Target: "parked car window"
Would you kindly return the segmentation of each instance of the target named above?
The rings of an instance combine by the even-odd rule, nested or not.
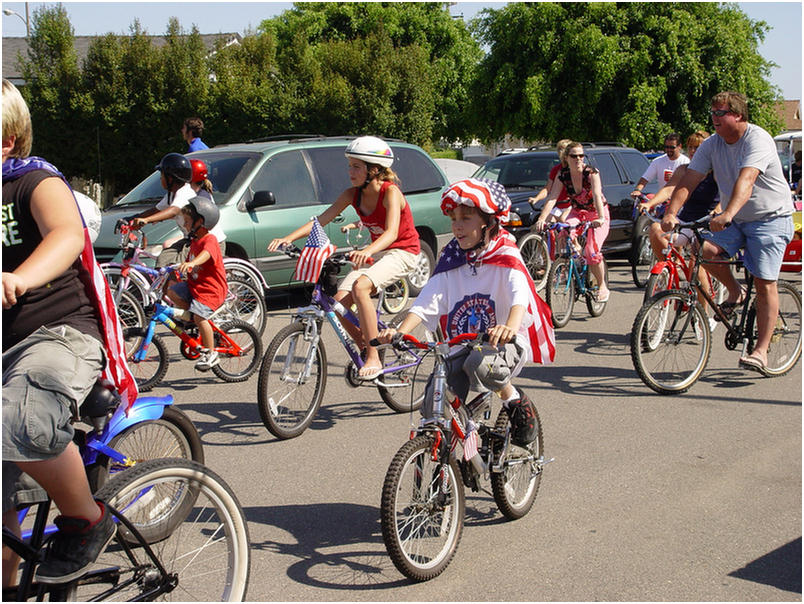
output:
[[[626,172],[628,180],[632,183],[636,184],[649,165],[648,161],[643,154],[632,151],[624,151],[619,153],[620,160]]]
[[[507,188],[521,187],[526,188],[541,188],[546,184],[549,173],[553,166],[559,163],[557,156],[518,156],[506,155],[499,160],[488,162],[477,172],[475,177],[498,181]]]
[[[276,199],[276,206],[304,205],[309,204],[317,199],[310,174],[301,152],[297,150],[280,153],[273,156],[263,165],[259,173],[252,182],[250,187],[253,192],[262,191],[272,191]]]
[[[622,184],[623,181],[611,154],[607,153],[595,153],[593,156],[595,167],[601,172],[601,183],[603,186],[610,185],[617,185]]]
[[[347,171],[348,161],[344,154],[345,146],[343,147],[324,147],[305,149],[311,164],[316,175],[320,191],[320,197],[322,202],[330,204],[346,189],[351,186]]]
[[[392,168],[399,177],[401,182],[401,190],[406,194],[421,193],[440,190],[447,184],[431,158],[420,151],[409,148],[391,145],[395,158]]]

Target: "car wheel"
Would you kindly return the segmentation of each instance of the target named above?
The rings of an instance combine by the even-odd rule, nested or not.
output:
[[[431,275],[435,267],[435,257],[430,245],[421,239],[421,251],[418,258],[418,262],[415,269],[407,278],[409,286],[409,294],[412,298],[418,295]]]

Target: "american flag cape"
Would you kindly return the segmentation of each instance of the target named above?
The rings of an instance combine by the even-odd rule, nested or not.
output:
[[[526,276],[530,291],[527,313],[533,320],[527,331],[534,362],[538,364],[548,364],[554,362],[555,352],[555,338],[550,308],[537,293],[534,283],[522,259],[513,237],[505,229],[500,229],[498,236],[483,250],[478,254],[477,261],[487,264],[501,266],[520,271]],[[460,248],[457,240],[453,239],[444,247],[433,274],[455,269],[467,263],[466,253]]]
[[[84,248],[80,257],[83,266],[88,276],[88,280],[84,282],[87,293],[99,316],[103,335],[106,364],[100,378],[113,384],[128,410],[135,401],[138,395],[136,382],[127,365],[122,330],[113,297],[104,275],[95,258],[91,239],[84,223]],[[24,159],[12,158],[3,162],[2,175],[3,180],[14,180],[33,170],[45,170],[62,179],[72,193],[72,189],[63,175],[50,163],[40,157],[29,157]]]
[[[313,283],[317,282],[326,259],[334,253],[336,246],[332,245],[324,230],[316,217],[313,221],[312,229],[308,237],[297,263],[294,275],[295,280],[303,281]]]

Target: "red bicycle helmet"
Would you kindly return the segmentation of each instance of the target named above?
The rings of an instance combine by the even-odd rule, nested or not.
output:
[[[198,159],[191,159],[190,161],[192,169],[192,176],[190,182],[195,183],[202,182],[208,178],[208,169],[205,163]]]

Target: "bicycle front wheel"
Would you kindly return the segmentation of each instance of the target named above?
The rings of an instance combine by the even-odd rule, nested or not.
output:
[[[707,318],[699,303],[685,291],[671,290],[659,294],[641,308],[634,321],[630,340],[632,361],[639,376],[648,387],[661,394],[678,394],[686,391],[699,379],[708,361],[711,348],[711,336]]]
[[[569,258],[559,258],[553,262],[549,272],[546,288],[546,302],[551,307],[553,324],[555,328],[565,327],[571,318],[575,297],[575,284],[572,274],[571,264]]]
[[[241,278],[228,278],[229,295],[225,302],[225,307],[221,314],[220,323],[229,320],[241,320],[254,327],[259,336],[263,333],[267,319],[266,303],[261,288],[256,288],[251,282]]]
[[[219,352],[219,363],[211,368],[213,373],[222,380],[232,383],[245,381],[255,372],[262,358],[262,341],[257,329],[245,321],[239,320],[231,320],[221,324],[220,329],[223,333],[214,332],[215,347]],[[234,353],[229,340],[237,344],[240,349],[240,353]]]
[[[129,463],[122,463],[100,454],[97,462],[86,469],[91,489],[94,493],[106,484],[110,478],[129,468],[131,463],[137,464],[147,459],[169,458],[178,458],[191,459],[199,463],[204,464],[203,446],[199,433],[188,416],[175,406],[164,407],[162,418],[135,423],[110,440],[109,446],[126,457]]]
[[[802,346],[801,323],[802,307],[801,296],[792,284],[780,281],[777,284],[779,303],[779,312],[768,349],[768,362],[766,369],[770,375],[779,376],[786,374],[794,367],[801,355]],[[753,341],[756,342],[756,321],[752,321],[753,327]]]
[[[605,310],[607,302],[599,302],[597,298],[599,290],[599,285],[596,278],[592,273],[587,266],[586,279],[586,292],[585,297],[588,311],[592,317],[598,317],[602,315]],[[608,269],[606,261],[602,260],[604,279],[605,283],[608,284]]]
[[[522,237],[517,243],[524,262],[536,287],[536,291],[541,291],[546,285],[551,263],[547,245],[543,236],[536,233],[529,233]]]
[[[390,347],[380,350],[381,357],[384,367],[399,367],[410,366],[400,370],[383,374],[378,380],[378,391],[384,403],[395,412],[400,413],[416,411],[421,407],[427,382],[434,369],[435,355],[421,350],[400,351]],[[422,341],[433,342],[437,341],[436,335],[425,329],[421,323],[410,334]],[[389,327],[398,328],[404,319],[404,315],[398,315],[390,322]]]
[[[147,323],[145,313],[142,306],[135,297],[128,291],[120,292],[120,299],[116,306],[122,329],[131,328],[140,328],[144,329]],[[141,344],[141,340],[132,339],[125,342],[125,349],[127,354],[131,354]]]
[[[425,581],[436,577],[446,569],[454,555],[461,537],[464,520],[464,495],[460,472],[454,459],[433,460],[434,435],[419,435],[402,446],[391,462],[384,481],[381,502],[381,522],[383,538],[390,557],[398,570],[412,581]]]
[[[276,334],[263,358],[258,381],[258,407],[263,422],[269,431],[279,439],[289,439],[301,435],[312,422],[320,406],[327,380],[327,362],[324,348],[320,338],[314,350],[311,341],[305,338],[306,326],[303,322],[295,322],[285,327]]]
[[[665,264],[659,272],[655,273],[651,272],[646,284],[643,299],[643,304],[645,304],[655,295],[661,292],[670,290],[672,286],[672,276],[669,267]]]
[[[494,499],[502,514],[510,520],[516,520],[524,516],[530,511],[539,489],[541,477],[544,451],[542,425],[537,411],[535,418],[537,429],[537,438],[526,447],[520,447],[509,443],[503,459],[499,459],[502,452],[503,443],[496,439],[494,443],[494,462],[502,465],[502,472],[491,472],[490,478]],[[506,411],[501,408],[495,424],[495,432],[504,433],[509,429],[510,420]]]
[[[640,288],[645,286],[655,260],[648,233],[638,236],[634,243],[631,252],[630,261],[633,281],[636,286]]]
[[[96,495],[139,530],[165,521],[174,501],[191,493],[195,494],[194,504],[182,518],[170,518],[170,531],[162,541],[150,544],[150,551],[143,547],[131,547],[130,543],[140,543],[132,532],[119,521],[117,535],[101,553],[87,575],[71,584],[70,597],[80,602],[99,597],[116,601],[140,599],[151,600],[208,601],[241,601],[245,599],[249,576],[250,556],[247,523],[239,502],[229,486],[216,474],[201,464],[181,459],[156,459],[146,461],[116,476]],[[162,502],[161,506],[152,505],[155,500]],[[159,563],[164,567],[165,573],[160,572]]]
[[[132,343],[136,342],[140,343],[131,352],[127,352],[127,360],[129,369],[134,377],[140,392],[146,392],[150,390],[162,380],[166,374],[168,367],[168,354],[160,336],[153,334],[144,359],[136,362],[133,358],[146,334],[146,330],[141,328],[126,328],[123,333],[126,351],[134,347]]]

